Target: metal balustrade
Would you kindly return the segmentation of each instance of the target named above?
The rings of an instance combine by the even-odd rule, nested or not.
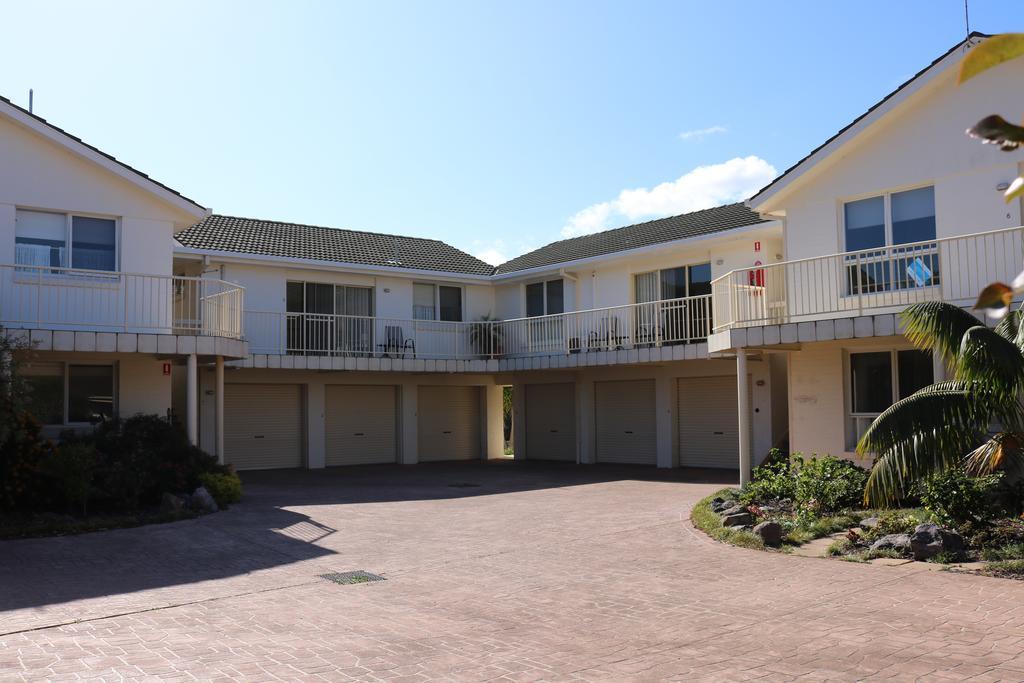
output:
[[[244,321],[251,352],[260,354],[382,357],[461,360],[506,358],[627,349],[704,341],[711,328],[711,295],[699,296],[542,316],[499,321],[455,322],[322,314],[246,311]]]
[[[244,287],[217,279],[135,274],[121,272],[32,265],[0,265],[0,325],[10,328],[33,328],[211,336],[241,339]]]
[[[974,234],[782,262],[732,271],[712,281],[714,331],[741,327],[786,323],[899,311],[911,304],[934,300],[943,300],[959,305],[970,305],[985,286],[994,281],[1010,282],[1024,267],[1024,226]]]

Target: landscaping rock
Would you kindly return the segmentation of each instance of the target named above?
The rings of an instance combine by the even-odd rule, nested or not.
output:
[[[162,496],[160,508],[162,513],[179,513],[184,511],[187,507],[187,501],[182,497],[166,492]]]
[[[753,533],[761,537],[761,538],[766,545],[777,545],[781,542],[783,533],[782,525],[774,521],[766,521],[758,524],[753,528]]]
[[[910,537],[910,544],[915,560],[922,561],[943,553],[956,557],[961,557],[964,552],[966,545],[962,536],[957,532],[942,528],[935,524],[929,523],[917,526],[914,532]]]
[[[746,506],[742,505],[733,504],[733,505],[717,513],[724,517],[733,515],[738,514],[745,514],[749,512]]]
[[[721,514],[724,511],[736,506],[737,504],[735,500],[718,498],[712,499],[711,508],[713,512]]]
[[[877,539],[870,547],[870,551],[896,551],[902,554],[909,554],[911,551],[911,538],[909,534],[890,534]]]
[[[861,529],[867,530],[871,530],[877,528],[879,524],[879,517],[870,517],[860,521],[859,525]]]
[[[190,507],[194,510],[205,512],[216,512],[220,509],[212,496],[205,487],[200,486],[191,494],[190,501]]]
[[[722,525],[725,527],[743,526],[752,524],[754,520],[753,516],[749,513],[745,511],[734,513],[722,517]]]

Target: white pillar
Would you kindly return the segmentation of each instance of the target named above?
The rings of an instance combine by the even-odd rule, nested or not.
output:
[[[596,426],[595,421],[595,406],[594,401],[595,389],[593,380],[583,379],[577,381],[576,386],[578,427],[577,438],[579,452],[577,462],[583,464],[594,464],[596,460],[595,439]]]
[[[528,459],[527,449],[525,407],[526,391],[524,384],[513,384],[513,390],[512,405],[513,417],[512,422],[514,450],[514,459],[519,460]]]
[[[657,464],[658,468],[670,468],[675,466],[675,457],[672,434],[673,422],[673,409],[672,390],[673,378],[662,375],[658,375],[655,380],[656,408],[656,444]]]
[[[403,382],[401,390],[401,419],[400,434],[401,438],[400,449],[400,464],[416,464],[418,460],[418,385],[414,382]]]
[[[317,469],[326,467],[325,399],[325,385],[319,382],[306,384],[307,448],[306,466],[310,469]]]
[[[739,440],[738,438],[739,456],[739,467],[740,485],[746,484],[749,480],[751,472],[750,413],[747,361],[746,352],[740,348],[737,352],[737,385]]]
[[[486,412],[485,422],[486,446],[486,459],[502,458],[504,454],[504,427],[503,404],[503,387],[499,385],[485,385],[484,389],[485,397],[484,403]]]
[[[187,355],[186,378],[186,431],[189,441],[193,444],[198,445],[198,374],[197,357],[195,353]]]
[[[215,412],[216,456],[221,464],[225,463],[224,440],[224,360],[223,356],[217,356],[215,368]]]

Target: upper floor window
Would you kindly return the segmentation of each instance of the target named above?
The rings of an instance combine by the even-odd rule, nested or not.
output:
[[[16,210],[15,261],[18,265],[54,268],[73,268],[104,271],[113,271],[117,269],[117,252],[116,223],[115,219],[25,210]]]
[[[526,316],[531,317],[559,314],[564,312],[564,284],[562,279],[526,284]]]
[[[870,293],[937,285],[939,274],[938,250],[936,243],[936,219],[933,187],[923,187],[844,203],[843,214],[845,250],[863,252],[847,256],[847,294]]]
[[[317,283],[289,281],[286,286],[286,308],[289,313],[298,313],[355,316],[371,316],[373,312],[372,298],[373,288]]]
[[[634,278],[634,295],[635,303],[644,303],[652,301],[677,299],[692,296],[707,295],[711,293],[711,263],[703,263],[636,274]]]
[[[419,320],[462,321],[463,317],[462,288],[457,286],[441,285],[422,283],[413,283],[413,318]]]

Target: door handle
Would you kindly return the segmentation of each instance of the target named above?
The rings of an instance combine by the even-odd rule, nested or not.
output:
[[[624,433],[627,434],[633,434],[633,431],[631,430],[625,430]]]
[[[714,430],[713,435],[724,435],[724,432],[722,431],[715,431]]]
[[[450,434],[453,433],[449,430],[444,430],[443,429],[442,434]]]
[[[354,433],[353,436],[361,437],[365,436],[365,434],[361,432],[357,432],[359,433]]]
[[[254,435],[253,439],[263,439],[266,437],[263,435]]]

